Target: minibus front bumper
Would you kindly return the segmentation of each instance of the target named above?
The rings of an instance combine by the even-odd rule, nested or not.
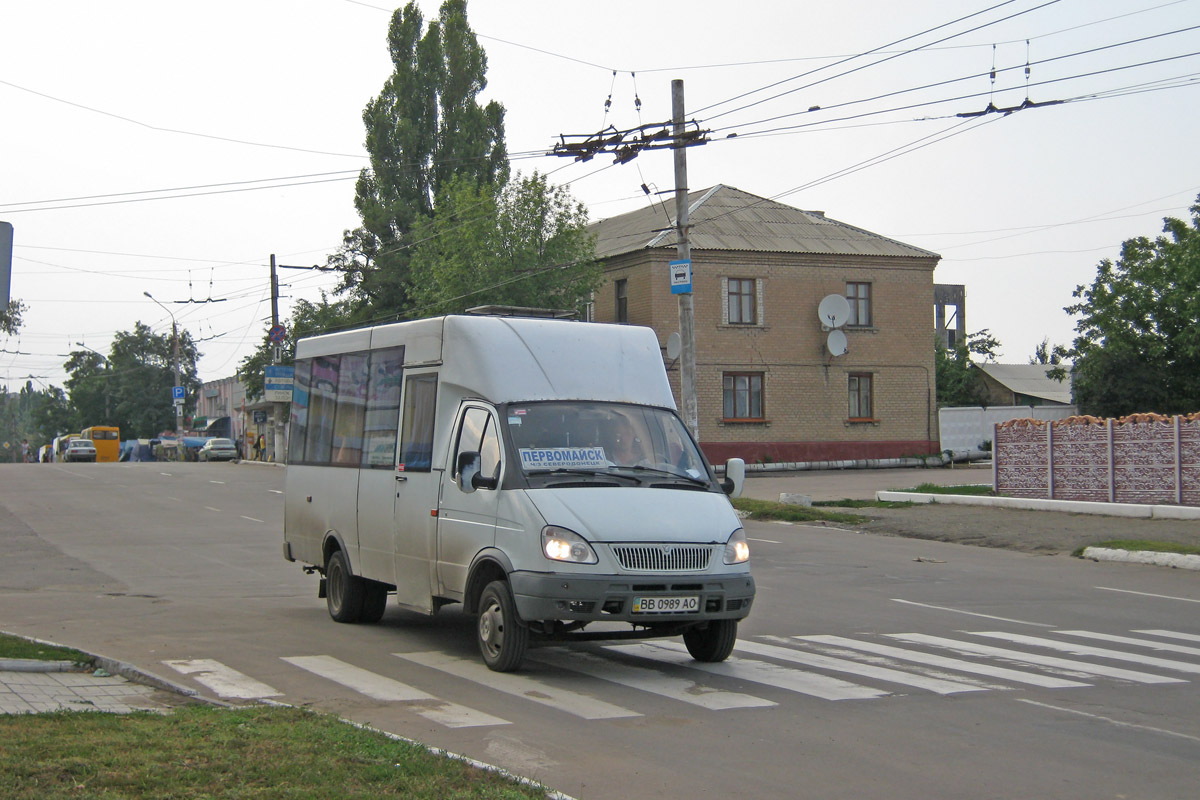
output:
[[[635,576],[623,575],[590,575],[515,571],[508,575],[518,614],[522,620],[622,621],[649,626],[682,622],[722,619],[742,619],[748,616],[755,594],[754,578],[747,572],[716,575],[675,574]]]

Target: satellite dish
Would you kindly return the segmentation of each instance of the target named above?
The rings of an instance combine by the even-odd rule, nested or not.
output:
[[[850,304],[843,295],[831,294],[821,300],[818,307],[818,316],[821,324],[831,328],[839,328],[849,320],[850,312]]]
[[[831,355],[836,357],[846,354],[848,351],[846,334],[843,331],[835,329],[828,334],[827,341],[827,348]]]
[[[669,335],[666,346],[666,351],[669,358],[674,359],[678,358],[681,352],[681,337],[678,332],[674,332]]]

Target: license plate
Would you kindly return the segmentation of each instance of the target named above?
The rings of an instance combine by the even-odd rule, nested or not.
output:
[[[699,611],[699,596],[654,596],[652,597],[635,597],[633,601],[632,613],[682,613]]]

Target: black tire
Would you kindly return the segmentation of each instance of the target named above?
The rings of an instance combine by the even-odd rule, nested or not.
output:
[[[682,634],[688,651],[696,661],[713,663],[724,661],[733,651],[737,637],[738,620],[722,619],[710,621],[706,626],[691,629]]]
[[[480,597],[477,625],[477,639],[484,662],[491,670],[499,672],[512,672],[520,667],[529,643],[529,629],[521,623],[517,615],[510,588],[506,581],[493,581],[485,587]]]
[[[331,618],[338,622],[347,623],[358,622],[362,617],[365,588],[362,579],[352,574],[345,556],[341,550],[335,550],[329,557],[325,570],[327,607]]]
[[[364,580],[364,588],[361,621],[368,623],[375,623],[381,620],[386,610],[388,591],[387,585],[376,581]]]

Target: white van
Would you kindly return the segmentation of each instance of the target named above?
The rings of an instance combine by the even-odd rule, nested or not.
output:
[[[453,602],[478,617],[477,640],[485,663],[496,671],[517,670],[531,641],[681,636],[694,659],[723,661],[733,649],[739,620],[747,617],[755,594],[745,533],[725,494],[740,494],[745,464],[733,458],[720,484],[676,413],[656,334],[642,327],[514,317],[448,316],[300,339],[297,345],[287,474],[283,555],[322,575],[319,592],[336,622],[378,622],[391,592],[403,608],[431,614]]]

